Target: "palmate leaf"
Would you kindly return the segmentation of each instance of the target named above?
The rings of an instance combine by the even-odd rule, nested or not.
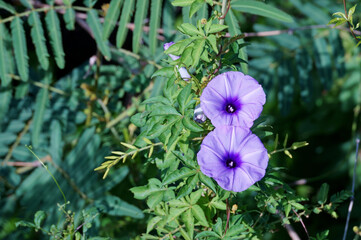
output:
[[[126,0],[124,4],[120,20],[116,38],[117,39],[117,43],[116,44],[118,48],[121,48],[126,38],[126,37],[128,30],[127,25],[129,22],[132,15],[133,15],[134,3],[135,0]]]
[[[29,24],[32,28],[31,29],[31,34],[32,40],[35,46],[36,53],[40,64],[43,69],[47,70],[49,65],[48,56],[49,56],[44,35],[42,24],[39,17],[38,13],[34,11],[30,13],[28,20]]]
[[[95,40],[99,49],[106,59],[109,60],[111,57],[111,55],[109,47],[107,44],[107,41],[103,40],[102,35],[102,27],[99,19],[96,10],[92,9],[88,12],[87,17],[87,22],[92,31],[92,32],[94,35]]]
[[[55,58],[56,63],[59,68],[63,69],[65,65],[64,55],[65,55],[63,48],[61,32],[59,19],[54,9],[50,9],[47,13],[45,19],[46,24],[49,35],[50,40]]]
[[[10,83],[11,79],[7,74],[6,55],[7,48],[6,50],[4,35],[5,37],[5,27],[2,22],[1,24],[0,22],[0,72],[1,86],[4,87],[5,87]]]
[[[14,50],[17,67],[20,76],[23,81],[27,81],[29,72],[28,57],[26,41],[25,34],[23,26],[23,21],[19,18],[21,17],[15,17],[13,21],[11,23],[11,31]]]
[[[103,40],[104,40],[108,39],[115,26],[116,23],[119,17],[120,13],[121,6],[123,2],[122,0],[112,0],[109,7],[104,21],[103,28]]]
[[[150,49],[152,54],[155,54],[156,49],[157,45],[157,31],[160,25],[161,12],[162,6],[162,0],[152,0],[151,5],[150,25],[149,40]]]
[[[137,1],[136,10],[134,23],[135,25],[133,35],[132,47],[134,53],[138,53],[143,30],[143,23],[147,13],[149,2],[149,0],[139,0]]]
[[[35,107],[34,118],[31,138],[32,136],[32,143],[34,147],[38,147],[39,145],[40,133],[43,125],[45,109],[46,109],[46,105],[48,101],[48,89],[46,88],[42,88],[38,93],[36,98]],[[51,72],[46,72],[43,83],[47,85],[50,83],[52,77]]]
[[[266,4],[262,2],[251,0],[236,0],[231,2],[231,7],[236,10],[239,11],[249,13],[266,17],[285,22],[293,22],[293,18],[291,16],[284,12],[270,5]]]
[[[239,27],[237,19],[232,10],[231,8],[226,16],[225,21],[229,28],[228,29],[231,36],[240,35],[241,33],[240,27]],[[245,48],[241,48],[239,51],[240,58],[247,62],[248,58]],[[248,70],[248,65],[245,63],[241,62],[240,65],[244,73],[247,74]],[[245,43],[243,39],[241,39],[237,41],[240,45],[241,44]]]

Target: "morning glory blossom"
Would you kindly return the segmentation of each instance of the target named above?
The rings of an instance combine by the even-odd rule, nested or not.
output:
[[[269,159],[267,151],[259,138],[248,129],[234,126],[221,126],[216,128],[205,137],[201,145],[201,148],[197,155],[197,159],[202,173],[216,180],[219,185],[224,189],[229,191],[240,192],[245,190],[264,177],[268,162]]]
[[[184,67],[179,67],[180,66],[176,65],[177,68],[179,73],[180,73],[182,79],[186,81],[189,81],[187,80],[191,79],[191,77],[188,72],[186,68]],[[166,51],[170,46],[174,44],[174,42],[168,42],[170,43],[166,43],[162,46],[164,47],[164,51]],[[168,54],[170,58],[174,61],[180,58],[181,57],[172,54]]]
[[[198,123],[202,123],[206,121],[207,118],[206,117],[203,112],[203,111],[200,106],[201,105],[197,105],[195,108],[194,113],[193,120]]]
[[[215,127],[225,125],[240,126],[249,128],[253,125],[253,121],[258,118],[262,111],[266,100],[266,96],[261,85],[253,78],[240,72],[230,71],[219,75],[212,79],[205,88],[200,98],[201,106],[205,114],[211,121]]]

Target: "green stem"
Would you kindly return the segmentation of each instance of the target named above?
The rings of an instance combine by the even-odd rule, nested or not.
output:
[[[35,156],[45,169],[50,175],[54,181],[61,193],[64,199],[64,202],[66,205],[67,201],[67,200],[60,186],[57,181],[53,175],[49,170],[47,167],[40,159],[32,150],[30,146],[26,146],[27,149]]]

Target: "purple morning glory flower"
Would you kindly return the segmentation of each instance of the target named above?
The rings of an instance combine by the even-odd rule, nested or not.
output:
[[[187,81],[192,78],[191,77],[188,72],[186,68],[184,67],[179,67],[177,64],[176,68],[177,66],[178,71],[180,74],[182,79],[186,81]],[[168,42],[170,43],[166,43],[162,46],[164,47],[164,51],[166,51],[170,46],[174,44],[174,42]],[[170,56],[173,61],[174,61],[180,58],[181,57],[171,54],[169,54],[169,58]]]
[[[223,189],[236,192],[240,192],[245,190],[255,183],[263,178],[267,167],[269,158],[267,151],[259,138],[248,129],[234,126],[221,126],[216,128],[205,137],[201,145],[201,148],[197,155],[198,163],[202,172],[206,175],[216,180],[217,182]]]
[[[258,118],[263,109],[263,105],[265,104],[266,97],[261,85],[253,78],[240,72],[231,71],[219,75],[212,79],[205,88],[200,98],[201,106],[206,116],[211,120],[212,124],[216,127],[224,125],[240,126],[249,128],[253,125],[253,121]]]

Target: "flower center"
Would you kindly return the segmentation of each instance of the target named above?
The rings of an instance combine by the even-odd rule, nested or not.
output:
[[[227,159],[226,162],[226,166],[229,168],[235,168],[237,166],[236,161],[235,161],[231,159]]]
[[[225,108],[226,112],[229,113],[234,113],[236,111],[236,107],[232,104],[227,104]]]

